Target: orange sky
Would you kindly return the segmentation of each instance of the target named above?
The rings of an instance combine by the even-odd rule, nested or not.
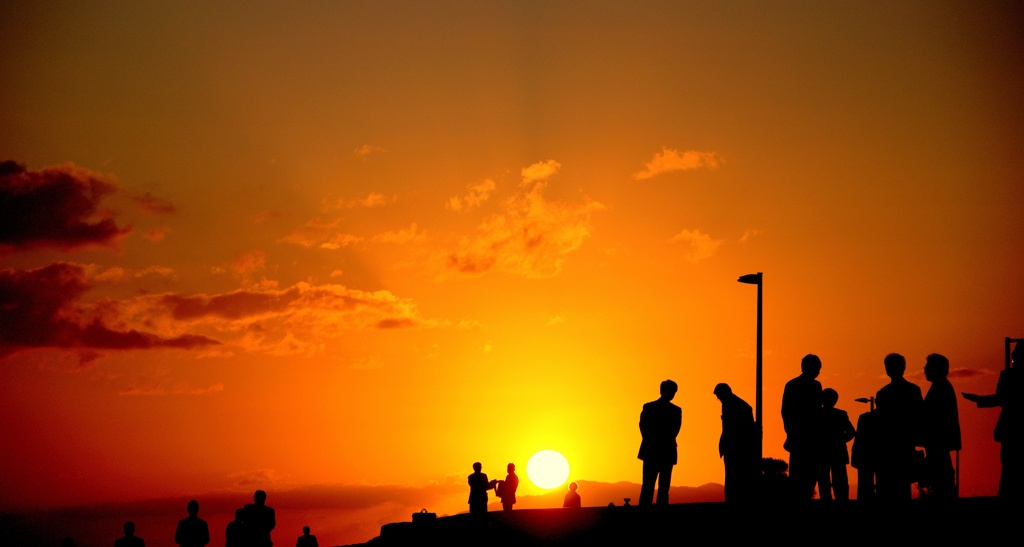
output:
[[[675,484],[696,486],[723,479],[717,448],[720,408],[711,388],[723,381],[753,405],[755,288],[735,282],[739,274],[765,272],[765,455],[784,458],[779,397],[806,352],[823,358],[822,385],[835,388],[853,419],[867,407],[853,401],[885,385],[882,357],[893,350],[908,357],[908,377],[927,390],[921,367],[928,352],[948,355],[957,391],[993,392],[1005,336],[1023,336],[1024,223],[1019,210],[1024,84],[1020,9],[959,2],[748,3],[391,2],[91,4],[33,2],[6,7],[0,34],[0,147],[9,169],[1,209],[0,289],[6,333],[0,336],[0,435],[10,446],[0,457],[0,510],[304,487],[463,484],[474,460],[493,474],[543,448],[565,453],[575,479],[640,482],[638,412],[666,377],[678,381],[683,420]],[[963,492],[990,496],[998,480],[998,451],[990,436],[997,412],[961,405]]]

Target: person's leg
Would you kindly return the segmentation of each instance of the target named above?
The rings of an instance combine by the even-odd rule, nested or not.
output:
[[[849,500],[849,486],[847,465],[842,462],[838,462],[833,465],[831,474],[832,478],[832,488],[835,495],[835,499],[840,500]]]
[[[641,490],[638,505],[642,506],[651,505],[653,501],[655,484],[658,476],[658,466],[645,460],[643,463],[643,474]]]
[[[669,505],[669,490],[672,486],[672,466],[670,463],[658,471],[657,476],[657,505]]]

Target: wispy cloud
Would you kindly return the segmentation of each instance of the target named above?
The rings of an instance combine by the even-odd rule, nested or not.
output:
[[[763,234],[763,230],[759,229],[746,229],[743,234],[739,240],[739,243],[746,243],[750,240]]]
[[[354,150],[354,154],[358,157],[362,159],[366,159],[373,155],[381,154],[385,152],[384,148],[368,144],[364,144]]]
[[[465,211],[478,207],[489,199],[490,195],[496,190],[496,184],[493,180],[488,178],[478,183],[467,186],[467,193],[463,196],[458,196],[450,198],[446,205],[447,209],[458,212]]]
[[[456,250],[445,255],[445,267],[450,271],[466,274],[472,274],[495,270],[531,278],[555,277],[561,270],[566,256],[579,248],[592,231],[591,214],[605,208],[598,202],[585,198],[579,203],[566,203],[547,200],[544,193],[549,178],[556,174],[560,167],[558,162],[550,160],[530,165],[522,170],[521,192],[504,202],[504,212],[489,217],[480,224],[477,235],[462,238]]]
[[[362,241],[363,237],[344,232],[340,229],[342,218],[333,218],[327,219],[319,217],[310,220],[302,226],[297,228],[290,234],[280,239],[279,241],[309,248],[317,247],[334,250]]]
[[[206,396],[223,392],[224,388],[224,383],[218,383],[204,387],[195,387],[183,382],[168,384],[170,383],[159,381],[161,382],[143,383],[134,383],[120,391],[118,395],[133,396]]]
[[[724,239],[714,240],[710,235],[702,233],[698,230],[689,230],[685,229],[668,240],[671,244],[682,244],[686,247],[685,257],[690,263],[695,263],[708,258],[714,255],[719,247],[724,243]]]
[[[92,171],[70,164],[45,168],[40,170],[28,170],[22,165],[12,161],[0,162],[0,253],[44,247],[68,250],[93,245],[112,245],[131,228],[117,226],[111,212],[101,210],[98,205],[105,196],[119,191],[119,187],[111,180]]]
[[[373,237],[373,241],[387,243],[404,244],[412,242],[420,242],[426,239],[425,232],[419,231],[416,223],[412,223],[408,229],[385,232],[377,235]]]
[[[633,180],[645,180],[666,172],[691,170],[705,168],[716,171],[722,162],[716,152],[710,151],[706,152],[691,150],[681,152],[677,150],[663,147],[662,151],[655,154],[651,160],[646,163],[641,171],[633,174]]]
[[[144,210],[151,213],[162,215],[170,215],[176,213],[178,209],[176,205],[165,199],[155,196],[148,192],[143,194],[132,196],[132,199]]]

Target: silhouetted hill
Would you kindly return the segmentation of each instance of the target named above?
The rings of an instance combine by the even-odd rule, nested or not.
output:
[[[811,545],[833,544],[842,545],[934,545],[1017,543],[1021,535],[1015,516],[1019,509],[995,498],[970,498],[946,502],[918,499],[888,504],[852,501],[844,502],[813,500],[800,503],[769,503],[753,506],[737,506],[720,502],[686,503],[647,507],[588,507],[572,509],[528,509],[479,515],[462,514],[420,523],[404,522],[382,526],[380,536],[363,545],[373,546],[452,545],[528,546],[629,545],[667,539],[700,539],[728,544],[747,542]]]

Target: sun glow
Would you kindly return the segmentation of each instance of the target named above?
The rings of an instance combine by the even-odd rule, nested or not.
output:
[[[569,464],[566,458],[558,452],[553,450],[542,450],[532,455],[527,464],[527,474],[530,480],[537,486],[544,489],[550,489],[558,487],[565,483],[569,475]]]

